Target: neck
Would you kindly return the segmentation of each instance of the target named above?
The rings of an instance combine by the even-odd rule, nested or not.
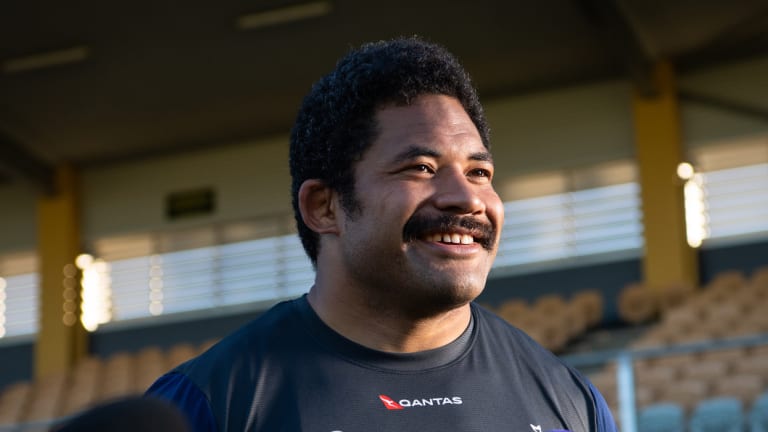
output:
[[[457,339],[469,325],[471,312],[468,304],[445,311],[433,313],[427,316],[414,317],[394,308],[383,307],[366,302],[363,294],[355,292],[354,288],[327,285],[318,280],[309,292],[308,301],[323,322],[343,336],[361,345],[381,351],[403,353],[422,351],[442,347]]]

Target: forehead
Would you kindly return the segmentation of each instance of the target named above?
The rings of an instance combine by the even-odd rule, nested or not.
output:
[[[383,107],[376,112],[377,136],[369,150],[375,153],[387,152],[402,147],[408,146],[449,147],[456,151],[464,151],[471,153],[482,151],[487,151],[475,125],[459,101],[453,97],[442,95],[424,95],[419,97],[410,104],[405,106],[393,105]]]

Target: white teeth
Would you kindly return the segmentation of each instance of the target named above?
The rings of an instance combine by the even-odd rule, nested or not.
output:
[[[470,235],[454,233],[446,233],[442,234],[435,234],[427,236],[428,241],[436,242],[440,242],[454,244],[472,244],[474,241],[473,237]]]

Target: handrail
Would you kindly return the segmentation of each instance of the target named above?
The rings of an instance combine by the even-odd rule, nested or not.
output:
[[[637,408],[635,402],[634,361],[640,359],[655,358],[683,354],[689,354],[733,348],[768,345],[768,333],[754,335],[671,345],[636,349],[603,350],[592,353],[564,355],[561,359],[575,368],[601,365],[617,360],[617,393],[619,405],[618,409],[623,431],[628,432],[637,432]]]

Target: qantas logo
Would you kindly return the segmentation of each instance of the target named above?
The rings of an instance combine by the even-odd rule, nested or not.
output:
[[[385,395],[379,395],[379,398],[387,409],[390,410],[400,410],[404,409],[404,407],[393,400],[389,397]]]
[[[434,406],[453,405],[459,405],[463,403],[461,397],[454,396],[452,397],[436,397],[416,399],[403,399],[396,401],[388,396],[384,395],[377,396],[388,410],[401,410],[406,408]]]

